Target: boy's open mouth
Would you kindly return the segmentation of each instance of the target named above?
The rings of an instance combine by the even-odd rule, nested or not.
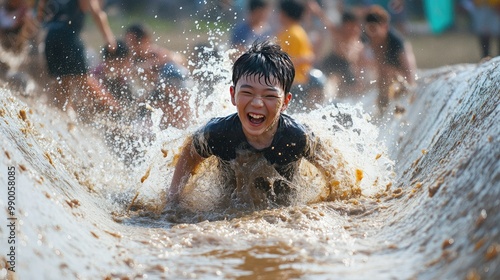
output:
[[[249,113],[248,116],[250,122],[254,124],[259,124],[264,122],[265,121],[265,117],[264,115]]]

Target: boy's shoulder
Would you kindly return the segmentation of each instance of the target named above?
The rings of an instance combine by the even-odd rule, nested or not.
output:
[[[281,113],[280,116],[280,123],[281,121],[284,125],[292,127],[301,127],[304,125],[300,123],[296,120],[296,119],[289,115],[285,113]]]
[[[273,140],[272,148],[269,152],[269,157],[274,159],[271,161],[281,164],[285,164],[296,160],[303,157],[309,158],[313,152],[313,145],[317,142],[314,134],[307,125],[300,123],[288,115],[282,114],[280,118],[280,124]]]
[[[236,112],[232,114],[222,117],[215,117],[209,120],[205,126],[203,126],[203,130],[208,131],[232,131],[236,128],[241,126],[241,122]]]
[[[310,133],[310,130],[308,126],[299,122],[295,119],[289,115],[285,114],[281,114],[279,122],[280,122],[277,133],[281,133],[286,134],[290,136],[299,136],[306,135]]]
[[[210,119],[207,123],[194,133],[193,138],[193,145],[197,152],[203,157],[208,157],[212,155],[215,155],[221,159],[228,160],[235,158],[235,150],[245,139],[241,126],[241,123],[236,113],[223,117],[218,117]]]
[[[201,136],[207,141],[212,143],[237,142],[241,141],[244,136],[241,122],[236,112],[235,113],[224,117],[215,117],[211,119],[194,134]]]

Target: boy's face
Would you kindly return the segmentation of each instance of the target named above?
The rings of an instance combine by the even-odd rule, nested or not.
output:
[[[252,76],[242,76],[235,86],[231,86],[230,91],[232,104],[236,106],[239,118],[240,118],[245,135],[255,137],[266,135],[267,132],[273,135],[277,127],[277,121],[281,113],[287,108],[292,96],[290,93],[285,93],[279,82],[275,79],[271,79],[272,83],[267,85],[264,77]]]

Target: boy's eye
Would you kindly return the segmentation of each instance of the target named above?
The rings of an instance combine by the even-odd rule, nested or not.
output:
[[[279,96],[275,94],[269,94],[264,97],[268,98],[279,98]]]
[[[281,96],[278,95],[273,93],[266,94],[260,95],[252,93],[254,92],[248,91],[240,91],[239,93],[242,95],[246,96],[259,97],[264,99],[271,100],[279,99]]]
[[[266,95],[265,98],[268,99],[277,99],[280,97],[276,95]]]

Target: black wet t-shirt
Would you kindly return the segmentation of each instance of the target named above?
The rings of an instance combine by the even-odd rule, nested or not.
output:
[[[309,131],[306,127],[298,123],[292,118],[285,114],[281,114],[278,122],[278,128],[271,145],[261,150],[254,149],[248,142],[243,132],[241,121],[236,113],[225,117],[214,118],[209,121],[206,126],[196,132],[193,138],[193,144],[199,155],[205,158],[214,155],[223,163],[227,163],[236,158],[237,152],[245,150],[255,153],[261,153],[266,160],[274,167],[279,174],[288,180],[292,179],[297,167],[298,160],[304,157],[307,159],[311,157],[313,152],[313,147],[316,140],[313,133]]]

